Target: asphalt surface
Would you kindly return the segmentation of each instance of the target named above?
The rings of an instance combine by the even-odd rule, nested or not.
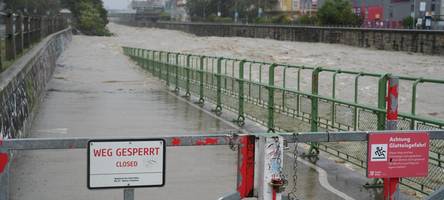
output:
[[[160,81],[143,71],[122,54],[120,47],[109,38],[78,36],[74,36],[71,44],[59,60],[57,69],[47,88],[45,99],[41,105],[33,123],[32,137],[61,137],[154,136],[174,135],[234,129],[227,121],[208,114],[205,109],[200,109],[169,93]],[[88,190],[86,186],[86,150],[42,150],[30,152],[17,152],[12,167],[11,193],[14,200],[47,199],[123,199],[122,189]],[[237,154],[228,147],[179,147],[167,149],[166,185],[162,188],[150,188],[136,189],[136,199],[216,199],[225,194],[235,191]],[[345,165],[339,165],[330,159],[322,159],[317,164],[327,172],[328,184],[352,199],[374,199],[378,197],[378,191],[362,189],[362,185],[368,180],[361,173]],[[345,199],[333,191],[329,190],[319,182],[319,173],[314,167],[298,161],[297,195],[302,199]],[[289,176],[290,182],[289,189],[293,183],[291,176],[294,161],[286,156],[286,172]],[[230,118],[229,113],[221,117]]]

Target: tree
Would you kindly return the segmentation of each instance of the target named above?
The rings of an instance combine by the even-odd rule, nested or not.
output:
[[[78,23],[78,27],[86,34],[91,35],[106,35],[105,23],[101,17],[96,6],[92,3],[87,1],[81,1],[80,6],[79,4],[80,12]]]
[[[318,22],[317,16],[315,16],[303,15],[298,18],[297,22],[303,25],[316,25]]]
[[[110,35],[110,34],[106,27],[108,23],[107,12],[104,8],[102,0],[62,0],[61,5],[62,7],[67,8],[72,12],[73,19],[74,25],[78,28],[84,33],[90,35],[99,35],[101,36],[106,35]]]
[[[407,17],[402,20],[403,27],[406,28],[413,28],[414,26],[414,18],[410,16]]]
[[[326,0],[324,4],[318,11],[317,16],[321,25],[360,25],[361,21],[360,17],[356,15],[352,12],[352,7],[350,2],[346,0]]]
[[[5,0],[6,5],[6,9],[10,9],[14,11],[24,11],[25,9],[30,13],[34,13],[44,15],[48,14],[52,15],[57,14],[62,8],[66,8],[70,10],[72,14],[74,26],[78,28],[86,34],[91,35],[108,35],[110,34],[106,27],[108,23],[107,12],[104,7],[102,0]]]

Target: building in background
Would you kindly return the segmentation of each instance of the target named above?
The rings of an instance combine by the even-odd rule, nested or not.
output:
[[[133,0],[129,5],[130,10],[136,11],[135,12],[135,19],[139,21],[154,22],[158,21],[162,16],[163,11],[164,13],[165,7],[165,2],[162,0]]]
[[[189,19],[189,17],[186,10],[186,0],[168,0],[165,2],[166,8],[166,13],[167,11],[170,15],[172,20],[179,21],[188,21]]]
[[[442,29],[444,18],[444,0],[352,0],[353,9],[356,14],[363,17],[365,27],[386,28],[402,28],[402,21],[406,18],[410,16],[416,20],[423,21],[424,27],[427,16],[430,16],[431,22],[431,26],[437,29]]]
[[[307,15],[315,15],[317,11],[318,0],[280,0],[276,1],[275,5],[272,9],[268,11],[268,13],[275,14],[287,14],[293,17],[293,18],[297,18],[298,16]]]
[[[143,10],[150,9],[154,7],[158,7],[163,8],[165,4],[163,0],[133,0],[129,5],[130,9],[136,10]]]

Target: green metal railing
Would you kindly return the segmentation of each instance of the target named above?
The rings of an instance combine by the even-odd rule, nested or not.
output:
[[[221,113],[223,109],[231,110],[237,114],[236,122],[243,126],[246,117],[267,126],[270,131],[343,131],[360,131],[385,130],[387,81],[392,75],[352,71],[318,67],[299,66],[219,57],[197,55],[142,49],[127,47],[123,47],[124,53],[137,62],[140,66],[161,79],[166,81],[167,86],[178,92],[183,90],[186,96],[196,95],[202,104],[207,101],[215,104],[215,113]],[[426,85],[433,90],[444,89],[444,80],[419,78],[400,76],[400,84],[407,85],[411,88],[410,112],[399,112],[398,130],[433,130],[444,129],[444,120],[427,117],[421,114],[416,114],[418,85]],[[432,140],[430,147],[430,175],[426,178],[420,178],[402,179],[402,183],[414,189],[427,194],[439,188],[444,182],[444,141]],[[319,149],[364,168],[366,167],[366,156],[367,146],[365,142],[340,142],[324,144],[312,143],[309,153],[317,153]],[[366,86],[374,86],[375,90],[369,90],[364,93],[360,90]],[[371,97],[376,99],[366,102]],[[371,102],[377,102],[374,106]]]

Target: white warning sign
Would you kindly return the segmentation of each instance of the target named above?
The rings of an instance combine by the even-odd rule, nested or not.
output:
[[[89,189],[114,188],[137,187],[159,187],[164,185],[165,177],[165,141],[161,139],[150,139],[148,140],[91,140],[88,144],[88,171],[87,184]]]

